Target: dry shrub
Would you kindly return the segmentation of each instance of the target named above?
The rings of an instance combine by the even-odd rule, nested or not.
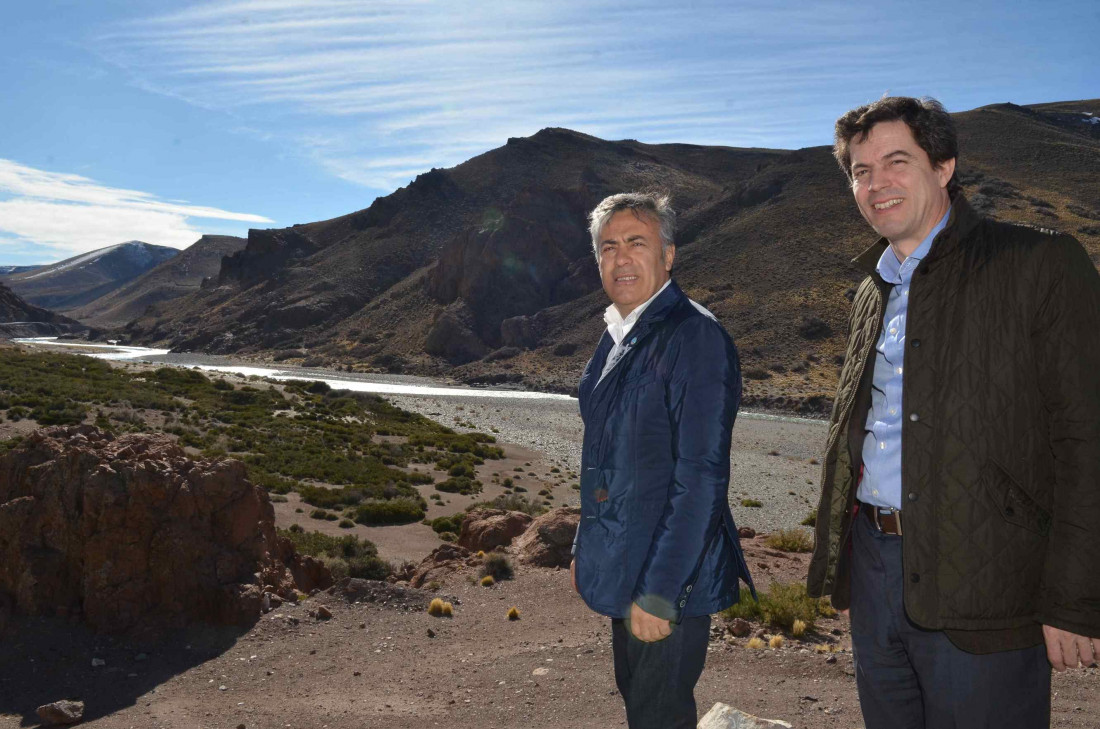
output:
[[[754,650],[762,650],[765,646],[764,642],[761,638],[754,637],[747,642],[747,648]]]
[[[810,536],[805,530],[798,528],[776,530],[765,538],[765,544],[770,547],[781,551],[802,553],[812,551],[813,542]]]
[[[513,606],[508,610],[507,617],[509,621],[515,621],[520,619],[520,613],[518,609]]]
[[[780,635],[775,635],[771,637],[768,643],[769,647],[773,649],[777,649],[782,648],[784,644],[784,638]]]
[[[484,587],[491,587],[496,583],[492,575],[485,575],[480,581],[480,585]]]

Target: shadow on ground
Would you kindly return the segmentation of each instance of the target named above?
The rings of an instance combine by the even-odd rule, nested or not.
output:
[[[38,706],[62,699],[80,700],[85,703],[85,723],[139,703],[140,699],[172,677],[216,657],[231,648],[251,626],[217,627],[193,627],[164,634],[125,637],[96,634],[82,624],[65,619],[14,617],[0,634],[0,715],[22,716],[21,727],[41,725],[35,711]],[[105,665],[93,667],[93,659],[105,660]]]

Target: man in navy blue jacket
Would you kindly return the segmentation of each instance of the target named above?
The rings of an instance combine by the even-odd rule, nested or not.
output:
[[[606,198],[590,214],[592,240],[604,289],[612,303],[604,313],[608,327],[581,379],[579,397],[584,426],[581,490],[582,513],[572,567],[574,586],[592,610],[612,618],[615,673],[631,729],[696,727],[697,715],[693,691],[705,661],[711,614],[737,602],[741,577],[751,584],[728,503],[730,437],[740,400],[741,382],[737,352],[727,332],[707,310],[691,301],[672,280],[675,217],[667,197],[629,192]]]

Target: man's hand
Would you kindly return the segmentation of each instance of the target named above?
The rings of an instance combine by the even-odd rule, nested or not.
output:
[[[574,558],[570,565],[570,572],[572,585],[574,590],[579,593],[576,578],[576,563]]]
[[[1063,671],[1069,668],[1076,668],[1079,664],[1087,667],[1096,665],[1100,660],[1100,638],[1090,638],[1076,634],[1047,625],[1043,625],[1043,632],[1049,661],[1054,670]]]
[[[670,634],[671,630],[670,621],[659,618],[645,611],[636,604],[632,602],[630,616],[630,629],[635,638],[644,642],[654,642],[662,640]]]

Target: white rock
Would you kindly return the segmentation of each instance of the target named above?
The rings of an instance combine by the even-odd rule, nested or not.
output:
[[[767,720],[743,712],[718,701],[699,722],[698,729],[765,729],[773,727],[783,727],[790,729],[792,724],[779,720]]]
[[[92,658],[91,664],[93,668],[98,667],[106,666],[106,661],[102,659],[96,658]]]

